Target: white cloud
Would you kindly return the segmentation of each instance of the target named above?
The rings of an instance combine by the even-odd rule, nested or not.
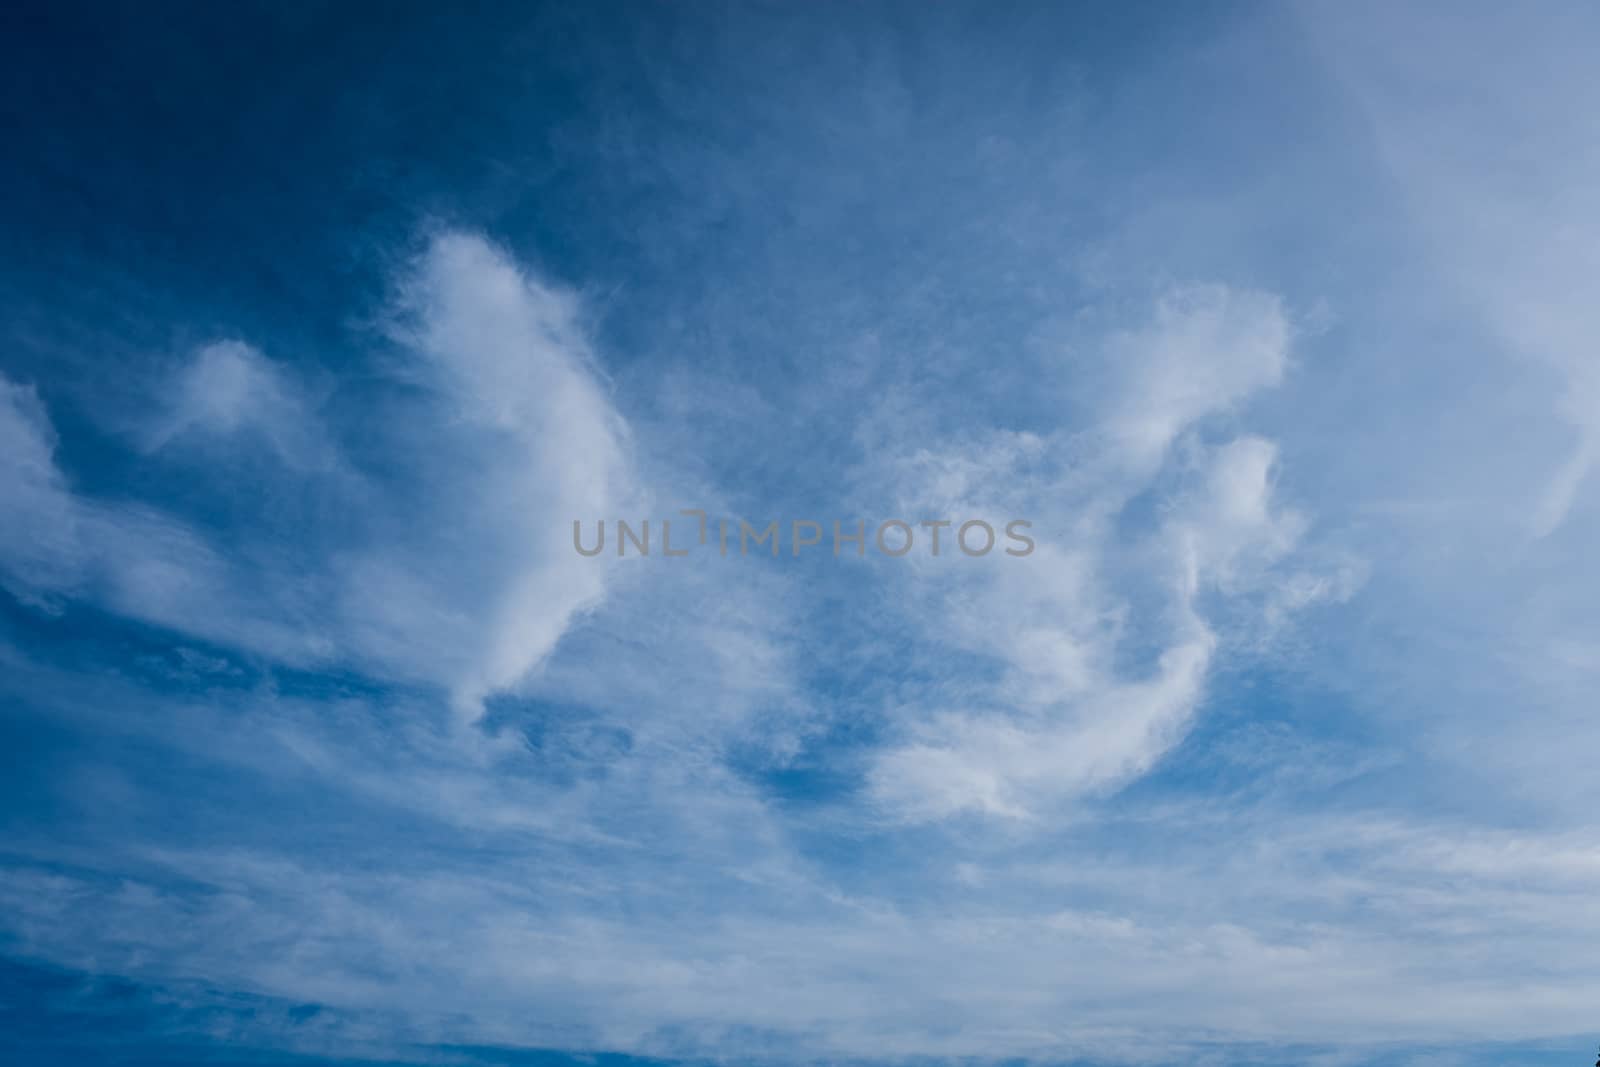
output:
[[[572,521],[614,516],[633,494],[625,426],[608,399],[580,323],[576,297],[525,275],[507,255],[476,235],[439,234],[398,283],[391,333],[412,359],[403,370],[428,391],[435,409],[424,414],[425,435],[410,450],[423,471],[425,492],[410,503],[408,521],[382,546],[356,554],[341,600],[342,612],[366,648],[385,658],[431,655],[444,648],[448,683],[463,714],[475,716],[484,697],[518,681],[550,652],[576,613],[597,603],[604,590],[606,563],[577,557],[570,544]],[[396,598],[410,610],[390,610]]]
[[[144,505],[85,498],[72,492],[54,457],[54,434],[33,390],[0,380],[0,429],[9,511],[0,540],[8,587],[35,598],[72,594],[96,595],[125,615],[301,665],[344,660],[392,678],[444,685],[466,718],[480,714],[482,699],[519,681],[551,651],[576,613],[599,602],[608,564],[580,558],[570,549],[571,522],[614,515],[631,491],[626,428],[607,398],[578,319],[577,298],[523,274],[508,256],[474,235],[439,234],[398,283],[393,334],[411,360],[402,370],[422,388],[404,423],[380,427],[416,465],[401,480],[387,484],[355,478],[289,372],[243,342],[204,346],[181,372],[147,442],[157,453],[197,437],[264,446],[293,470],[294,492],[325,475],[330,498],[369,512],[354,524],[371,543],[326,547],[320,556],[271,549],[245,568],[237,553],[226,557],[181,518]]]
[[[214,447],[219,440],[254,437],[290,467],[302,471],[328,466],[336,458],[308,398],[288,373],[253,347],[239,340],[224,340],[200,347],[167,385],[164,411],[153,421],[146,435],[145,446],[154,451],[185,442]]]
[[[47,863],[12,865],[0,879],[6,932],[29,953],[159,981],[179,973],[348,1013],[397,1012],[413,1040],[600,1048],[646,1054],[756,1056],[780,1062],[809,1057],[1102,1056],[1129,1062],[1170,1061],[1223,1042],[1336,1043],[1348,1049],[1431,1039],[1515,1040],[1526,1035],[1582,1032],[1598,986],[1570,945],[1600,931],[1589,903],[1600,879],[1594,834],[1469,829],[1452,820],[1298,813],[1200,801],[1093,824],[1062,820],[1019,848],[968,842],[969,863],[951,869],[948,850],[902,856],[904,882],[858,871],[841,884],[800,860],[758,800],[707,768],[668,783],[667,751],[598,787],[563,790],[528,774],[488,773],[467,753],[420,731],[405,707],[339,708],[255,696],[221,707],[87,699],[63,692],[64,714],[184,745],[234,768],[297,783],[303,748],[285,749],[287,736],[336,745],[343,758],[317,769],[317,783],[378,800],[399,817],[426,812],[484,848],[399,832],[347,863],[337,854],[244,845],[122,845],[95,856],[57,850]]]
[[[5,499],[5,518],[0,523],[0,570],[8,590],[30,601],[75,588],[83,578],[80,518],[63,476],[55,462],[56,436],[34,388],[17,384],[0,376],[0,498]]]
[[[1151,322],[1110,338],[1107,351],[1123,381],[1107,423],[1117,449],[1126,451],[1126,459],[1144,468],[1160,460],[1177,436],[1199,419],[1228,412],[1253,393],[1279,383],[1287,367],[1292,330],[1278,299],[1270,294],[1215,285],[1196,285],[1175,289],[1159,299]]]
[[[1591,118],[1600,107],[1600,85],[1593,76],[1594,11],[1586,5],[1551,4],[1534,20],[1491,5],[1476,5],[1461,17],[1451,8],[1380,9],[1358,5],[1335,8],[1307,6],[1301,10],[1345,90],[1358,104],[1431,263],[1465,314],[1490,331],[1522,379],[1540,385],[1546,412],[1568,428],[1562,442],[1539,436],[1515,449],[1518,459],[1532,467],[1519,506],[1530,534],[1544,538],[1560,527],[1586,488],[1600,448],[1600,306],[1593,298],[1593,279],[1600,270],[1600,219],[1591,192],[1600,181],[1600,149]],[[1426,63],[1418,63],[1409,41],[1428,39]]]
[[[1359,519],[1384,571],[1366,601],[1363,631],[1340,655],[1363,666],[1360,703],[1384,730],[1408,735],[1461,794],[1518,797],[1552,823],[1585,818],[1596,800],[1585,765],[1596,665],[1562,655],[1595,633],[1596,440],[1600,440],[1600,322],[1591,282],[1600,266],[1600,221],[1588,191],[1600,181],[1600,152],[1592,128],[1600,97],[1588,44],[1600,28],[1593,5],[1552,3],[1533,19],[1490,4],[1456,6],[1304,5],[1299,14],[1360,134],[1369,139],[1383,192],[1372,208],[1396,227],[1387,239],[1397,266],[1386,275],[1384,299],[1360,310],[1369,320],[1349,373],[1387,388],[1355,391],[1340,420],[1352,429],[1322,463],[1347,462],[1355,477],[1339,487],[1366,505],[1380,483],[1400,488]]]
[[[886,464],[882,477],[899,492],[903,514],[1028,517],[1040,546],[1031,557],[919,570],[910,615],[931,620],[929,638],[983,654],[1000,665],[1001,681],[988,689],[964,689],[955,697],[969,707],[926,707],[903,727],[907,739],[881,756],[872,777],[873,796],[888,810],[917,821],[970,811],[1023,818],[1064,799],[1119,785],[1146,771],[1182,737],[1201,699],[1219,636],[1202,615],[1203,594],[1248,598],[1253,616],[1283,615],[1328,593],[1328,587],[1300,581],[1294,597],[1262,595],[1274,585],[1265,577],[1294,548],[1306,523],[1271,501],[1277,449],[1261,437],[1240,436],[1211,447],[1189,434],[1205,421],[1233,413],[1255,392],[1278,383],[1288,365],[1291,328],[1279,302],[1269,295],[1196,285],[1159,299],[1148,324],[1113,333],[1104,347],[1116,395],[1098,427],[1049,439],[999,432],[942,454],[924,448]],[[1162,498],[1159,513],[1138,520],[1125,512],[1142,495]]]
[[[316,635],[271,614],[271,605],[256,605],[240,586],[232,566],[186,525],[153,509],[125,502],[89,500],[74,493],[55,461],[55,433],[34,391],[0,379],[0,480],[9,507],[0,529],[0,563],[9,589],[26,599],[47,603],[69,596],[90,596],[131,617],[276,655],[293,664],[315,660],[329,651]]]

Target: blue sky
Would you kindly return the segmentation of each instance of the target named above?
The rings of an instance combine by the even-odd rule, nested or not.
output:
[[[409,6],[32,5],[9,15],[0,66],[7,162],[0,177],[0,954],[0,1059],[25,1064],[611,1063],[1578,1064],[1600,1038],[1599,570],[1600,353],[1598,12],[1590,5],[1200,4]],[[584,559],[572,550],[571,522],[676,518],[681,507],[736,521],[1030,520],[1037,550],[1025,557],[869,553]]]

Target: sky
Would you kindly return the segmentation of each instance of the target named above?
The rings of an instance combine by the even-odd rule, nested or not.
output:
[[[5,13],[0,64],[0,1060],[20,1064],[577,1064],[1547,1065],[1583,1063],[1600,1040],[1600,568],[1591,549],[1600,530],[1600,10],[1589,4],[1201,3],[1176,4],[29,4]],[[651,553],[616,553],[617,521],[654,528]],[[969,555],[954,538],[969,520],[993,525],[996,549]],[[773,523],[781,544],[739,552],[738,529]],[[912,527],[904,556],[873,543],[885,520]],[[833,551],[833,522],[866,538]]]

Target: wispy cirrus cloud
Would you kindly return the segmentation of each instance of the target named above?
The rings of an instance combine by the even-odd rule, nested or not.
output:
[[[153,506],[76,494],[55,460],[55,432],[33,389],[7,381],[0,416],[9,443],[4,469],[14,507],[7,525],[7,568],[12,586],[36,597],[75,595],[104,598],[118,612],[206,639],[242,647],[296,665],[349,663],[401,679],[444,686],[468,718],[480,713],[483,698],[514,683],[544,658],[575,614],[604,595],[604,564],[573,568],[561,516],[611,513],[630,493],[626,427],[606,398],[571,295],[539,283],[478,235],[441,231],[395,280],[390,330],[401,354],[396,370],[418,390],[377,432],[407,457],[404,471],[385,483],[353,473],[337,449],[338,427],[325,424],[289,370],[242,341],[224,341],[202,346],[168,383],[165,406],[151,415],[145,442],[154,463],[182,443],[213,449],[223,442],[269,451],[298,479],[337,478],[339,491],[372,511],[348,536],[317,555],[273,553],[262,570],[224,552],[199,526]]]
[[[203,345],[174,374],[161,393],[165,408],[152,417],[143,435],[145,447],[153,452],[181,445],[216,448],[221,443],[241,440],[264,448],[294,471],[314,471],[334,462],[333,447],[308,396],[284,369],[244,341],[226,340]]]
[[[189,131],[220,154],[202,183],[186,158],[140,182],[149,144],[88,161],[62,147],[63,104],[43,98],[33,152],[73,163],[62,220],[171,186],[138,251],[167,248],[207,202],[227,239],[184,238],[182,268],[121,289],[75,260],[73,296],[0,275],[7,374],[0,388],[0,737],[16,755],[0,778],[0,930],[7,952],[195,998],[184,1037],[332,1058],[514,1060],[532,1046],[752,1062],[925,1059],[1239,1063],[1531,1062],[1541,1041],[1566,1061],[1593,1027],[1595,670],[1590,453],[1572,447],[1583,420],[1583,102],[1593,13],[1511,18],[1198,6],[1150,27],[1132,10],[886,19],[869,8],[833,13],[640,9],[640,21],[503,11],[440,23],[398,11],[381,48],[287,71],[255,58],[306,54],[314,12],[258,50],[194,48],[179,18],[140,44],[210,63],[216,87],[271,84],[300,137],[286,139],[265,102],[240,108],[240,144],[271,146],[272,161],[217,140],[209,107]],[[1029,557],[942,555],[579,559],[570,520],[673,515],[684,505],[735,518],[1031,520]],[[96,115],[150,85],[152,114],[191,106],[158,69],[90,102]],[[139,360],[125,332],[182,350],[176,368]],[[419,203],[477,224],[415,231]],[[1491,67],[1493,91],[1463,111],[1453,97]],[[276,158],[301,140],[337,160]]]
[[[1202,698],[1220,636],[1205,618],[1205,598],[1253,602],[1246,614],[1278,614],[1264,591],[1293,572],[1276,566],[1293,550],[1306,522],[1272,500],[1276,448],[1265,438],[1244,434],[1214,442],[1196,432],[1210,420],[1214,432],[1255,393],[1279,382],[1289,362],[1292,327],[1279,302],[1266,294],[1210,286],[1182,288],[1159,299],[1146,323],[1111,331],[1102,347],[1109,397],[1099,421],[1049,438],[999,431],[940,454],[924,448],[888,460],[878,484],[912,514],[1028,514],[1045,543],[1035,558],[998,561],[966,580],[954,573],[937,575],[916,601],[915,615],[935,620],[928,637],[984,656],[999,668],[998,682],[980,694],[962,691],[956,700],[978,699],[985,707],[931,707],[905,726],[907,742],[884,753],[873,774],[874,795],[889,808],[920,819],[972,811],[1019,818],[1091,790],[1107,790],[1145,772],[1181,739]],[[1300,604],[1337,590],[1327,582],[1309,585]]]

